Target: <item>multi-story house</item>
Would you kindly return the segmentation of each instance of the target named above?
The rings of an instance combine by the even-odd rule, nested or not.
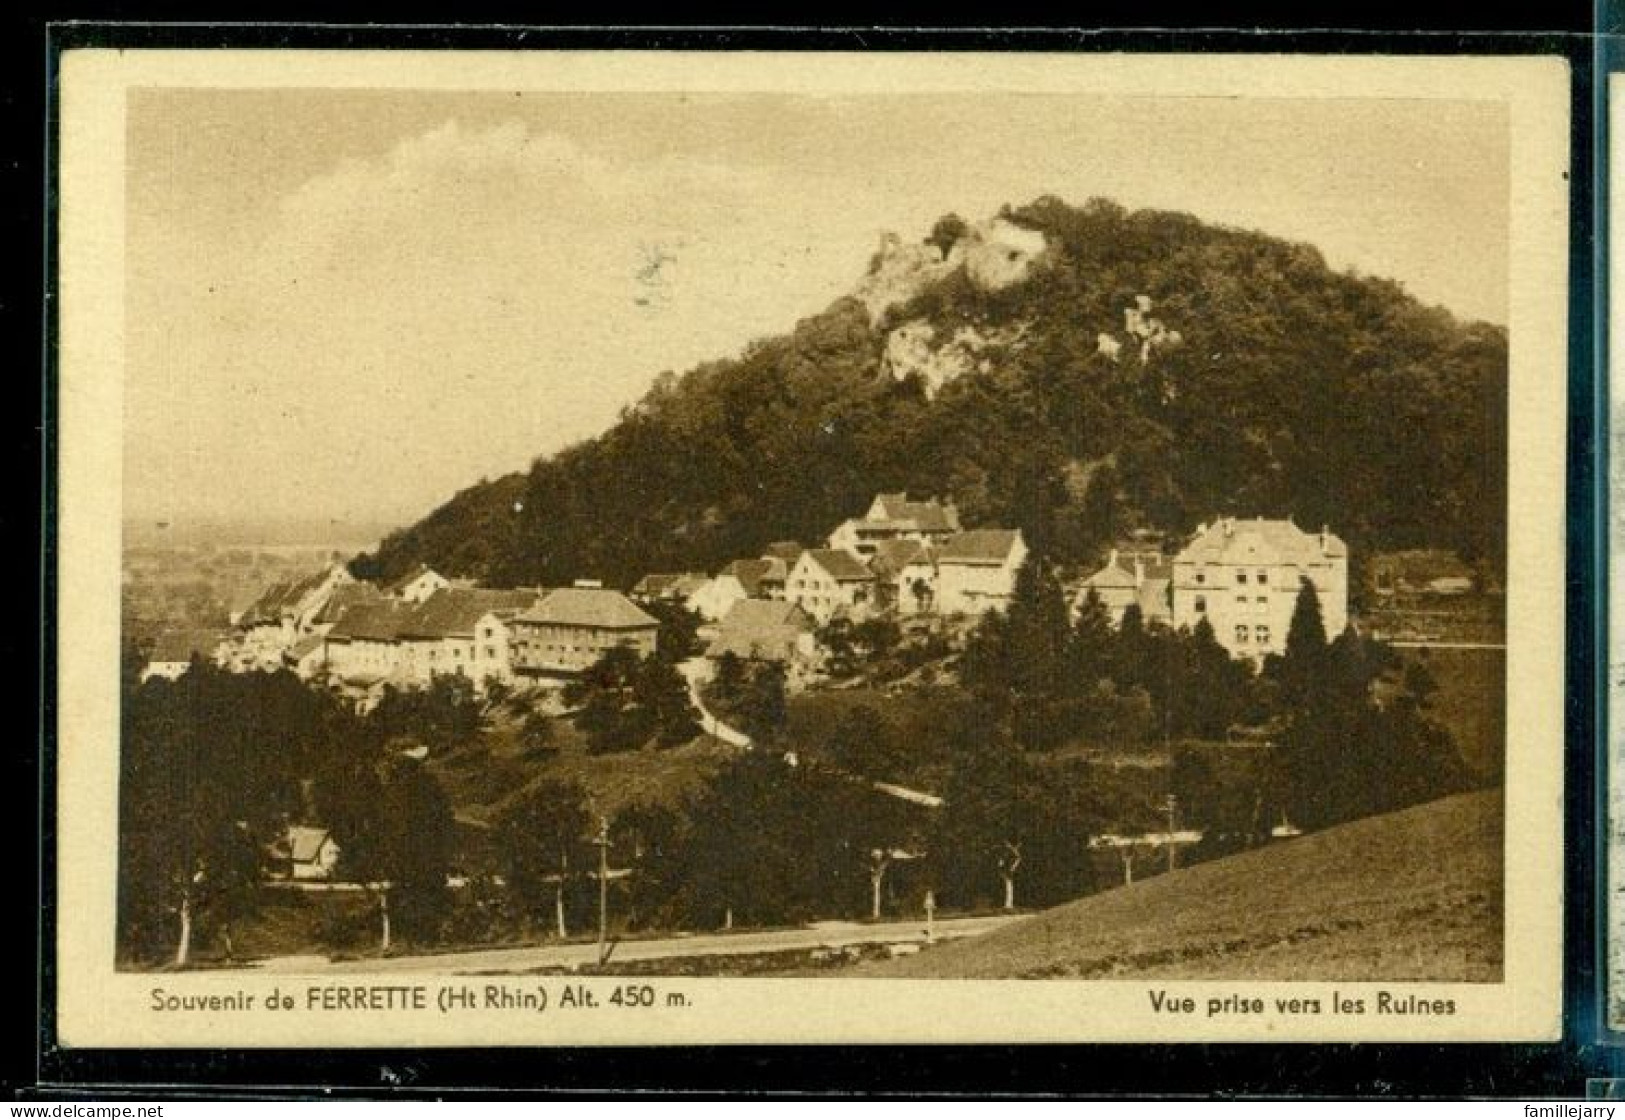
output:
[[[467,677],[482,689],[487,679],[511,680],[511,668],[507,648],[507,620],[535,604],[541,594],[534,590],[469,589],[452,587],[437,591],[407,613],[397,632],[400,648],[400,676],[405,684],[427,684],[438,674]]]
[[[1261,517],[1251,520],[1224,518],[1202,526],[1173,562],[1173,625],[1192,628],[1206,618],[1220,644],[1235,656],[1260,661],[1267,655],[1283,653],[1301,583],[1306,578],[1317,593],[1327,636],[1334,639],[1348,624],[1348,550],[1343,541],[1324,527],[1318,533],[1302,531],[1289,520],[1267,520]]]
[[[642,657],[655,653],[658,622],[620,592],[596,586],[577,586],[550,591],[538,602],[509,619],[511,664],[515,674],[532,677],[555,678],[575,676],[598,661],[611,649],[624,646]]]
[[[1020,530],[980,529],[954,534],[935,549],[935,586],[932,592],[936,612],[943,615],[977,615],[1007,607],[1013,595],[1017,572],[1027,556],[1028,551]],[[912,569],[904,568],[903,578],[908,579]]]
[[[839,613],[857,620],[875,610],[875,577],[858,554],[842,549],[810,549],[803,552],[790,571],[786,581],[785,599],[798,606],[820,625],[825,625]]]
[[[951,503],[941,503],[935,500],[910,501],[906,493],[878,494],[864,515],[844,522],[831,533],[827,542],[829,548],[847,550],[867,559],[873,555],[881,542],[907,539],[929,544],[945,541],[961,529],[957,508]]]

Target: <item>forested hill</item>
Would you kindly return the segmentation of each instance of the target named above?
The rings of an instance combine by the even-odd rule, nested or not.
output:
[[[1315,248],[1165,212],[1130,212],[1099,198],[1079,208],[1045,197],[974,228],[949,215],[922,242],[887,241],[852,296],[741,354],[665,375],[603,435],[538,461],[526,472],[473,487],[354,563],[360,576],[392,576],[417,561],[496,584],[557,583],[586,575],[624,586],[648,570],[711,569],[778,539],[817,540],[883,490],[954,498],[967,524],[1018,524],[1059,560],[1086,563],[1117,533],[1143,526],[1184,534],[1214,514],[1293,516],[1301,526],[1333,525],[1358,550],[1447,546],[1498,572],[1505,544],[1506,331],[1421,305],[1393,282],[1331,271]]]

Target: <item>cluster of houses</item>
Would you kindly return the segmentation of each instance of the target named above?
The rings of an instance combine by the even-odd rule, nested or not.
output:
[[[690,572],[646,574],[626,594],[585,579],[563,588],[491,589],[447,578],[422,564],[382,587],[355,579],[342,565],[271,587],[235,620],[233,634],[207,651],[207,639],[168,642],[146,672],[175,677],[198,654],[237,670],[288,667],[306,679],[321,677],[365,701],[386,686],[419,687],[446,673],[465,677],[482,689],[489,681],[557,683],[574,677],[616,646],[652,654],[659,628],[656,604],[678,604],[699,616],[706,657],[778,662],[795,689],[818,678],[823,661],[817,631],[838,619],[933,616],[972,619],[1007,606],[1029,549],[1018,529],[964,528],[953,503],[882,493],[862,515],[843,521],[816,547],[777,541],[758,556],[734,560],[715,574]],[[1300,530],[1289,520],[1224,518],[1201,526],[1184,548],[1171,558],[1155,547],[1114,549],[1103,567],[1071,588],[1076,609],[1093,593],[1117,625],[1132,605],[1145,622],[1192,628],[1204,618],[1231,655],[1257,660],[1283,650],[1301,580],[1307,578],[1319,594],[1328,634],[1340,633],[1347,622],[1348,550],[1335,534]]]

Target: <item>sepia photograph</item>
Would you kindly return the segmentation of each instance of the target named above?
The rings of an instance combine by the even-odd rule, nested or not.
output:
[[[76,51],[64,59],[62,181],[61,969],[63,1038],[101,1045],[836,1040],[1556,1037],[1559,1017],[1567,72],[1540,60],[592,55],[457,57]]]

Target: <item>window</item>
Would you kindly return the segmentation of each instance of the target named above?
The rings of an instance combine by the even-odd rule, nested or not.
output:
[[[1236,573],[1237,577],[1237,583],[1243,585],[1248,582],[1247,572],[1243,571],[1239,571]]]
[[[1205,613],[1206,609],[1206,597],[1202,595],[1195,596],[1194,608],[1197,613]]]
[[[1259,571],[1256,576],[1256,580],[1260,585],[1267,584],[1268,580],[1268,573],[1265,571]]]
[[[1205,584],[1206,578],[1205,572],[1198,572],[1195,576],[1196,583],[1201,584]]]
[[[1244,625],[1237,625],[1235,628],[1235,640],[1237,644],[1247,644],[1248,640],[1248,627]]]
[[[1259,625],[1254,628],[1254,634],[1256,642],[1260,644],[1267,644],[1270,639],[1270,628],[1266,625]]]

